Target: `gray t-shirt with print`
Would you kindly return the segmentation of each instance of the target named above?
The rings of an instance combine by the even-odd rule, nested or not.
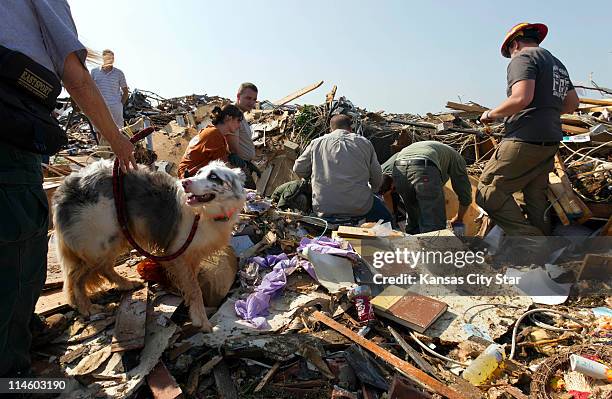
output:
[[[510,61],[507,70],[507,95],[511,96],[513,84],[523,80],[535,80],[535,90],[533,100],[525,109],[505,119],[505,139],[520,141],[545,142],[558,142],[562,140],[562,132],[560,118],[563,102],[568,91],[574,89],[567,70],[563,64],[546,49],[539,47],[526,47]]]

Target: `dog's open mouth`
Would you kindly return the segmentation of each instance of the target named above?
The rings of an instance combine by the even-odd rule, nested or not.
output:
[[[192,193],[189,193],[187,197],[187,204],[192,205],[200,203],[206,203],[211,201],[215,198],[215,194],[210,193],[202,195],[196,195]]]

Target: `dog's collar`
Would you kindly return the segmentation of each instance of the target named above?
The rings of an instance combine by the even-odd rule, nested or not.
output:
[[[230,220],[231,217],[235,214],[238,209],[239,208],[232,208],[226,212],[222,213],[212,216],[212,220],[221,222]]]

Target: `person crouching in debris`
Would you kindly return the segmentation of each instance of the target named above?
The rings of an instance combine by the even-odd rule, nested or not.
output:
[[[549,29],[543,24],[522,23],[515,26],[507,33],[501,48],[502,56],[511,59],[507,69],[507,99],[500,105],[483,113],[480,119],[484,124],[505,117],[505,136],[484,168],[480,180],[475,201],[488,213],[490,218],[510,236],[541,236],[550,234],[550,220],[545,215],[548,204],[546,193],[549,173],[554,168],[554,158],[562,138],[560,115],[573,112],[577,108],[579,101],[565,66],[547,50],[539,46]],[[514,192],[523,192],[527,219],[513,197]]]
[[[312,189],[312,209],[321,217],[328,218],[363,217],[369,222],[376,222],[381,219],[386,222],[390,222],[392,218],[390,213],[380,199],[374,195],[382,181],[382,171],[372,143],[364,137],[352,133],[352,121],[350,117],[345,115],[336,115],[330,119],[331,132],[312,141],[295,162],[293,169],[298,176],[306,179],[310,178]]]
[[[183,157],[179,165],[178,172],[179,178],[186,178],[195,175],[199,169],[205,166],[212,161],[219,159],[227,163],[229,154],[230,154],[226,137],[227,136],[237,131],[243,118],[242,112],[235,105],[227,104],[222,107],[216,106],[211,113],[212,125],[201,130],[198,135],[194,136],[190,141]]]
[[[466,212],[472,201],[471,187],[468,176],[465,161],[459,153],[448,145],[434,141],[422,141],[411,144],[392,156],[382,165],[383,175],[383,182],[381,186],[381,193],[385,193],[391,190],[393,186],[401,198],[407,211],[408,221],[406,232],[410,234],[422,233],[439,230],[446,228],[446,221],[445,200],[443,187],[449,179],[459,200],[459,208],[457,213],[451,220],[451,224],[461,223]]]

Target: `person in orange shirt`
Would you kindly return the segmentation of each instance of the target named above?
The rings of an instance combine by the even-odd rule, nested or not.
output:
[[[242,111],[233,104],[228,104],[222,107],[216,106],[211,113],[212,125],[201,130],[198,135],[193,137],[179,165],[178,172],[178,178],[185,178],[195,175],[199,169],[205,166],[212,161],[219,159],[227,163],[229,154],[230,154],[226,136],[235,134],[239,128],[243,117]]]

